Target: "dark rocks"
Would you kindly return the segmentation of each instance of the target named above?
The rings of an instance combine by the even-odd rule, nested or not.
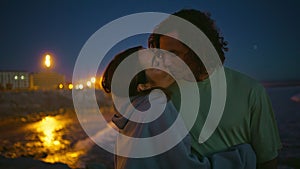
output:
[[[71,169],[65,164],[59,163],[55,163],[53,164],[44,162],[30,158],[25,157],[21,157],[12,159],[10,158],[6,158],[2,156],[0,156],[0,168],[11,169]]]

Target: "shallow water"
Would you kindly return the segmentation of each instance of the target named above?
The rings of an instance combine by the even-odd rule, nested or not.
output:
[[[29,115],[24,117],[14,118],[9,118],[5,120],[10,122],[8,123],[2,122],[0,126],[1,134],[0,139],[1,145],[0,147],[1,151],[1,155],[13,158],[23,156],[30,157],[52,163],[57,162],[62,162],[67,164],[71,167],[74,167],[76,165],[78,158],[83,152],[77,151],[72,151],[71,148],[75,141],[81,137],[85,137],[84,136],[83,132],[79,125],[76,121],[74,114],[70,111],[66,112],[56,112],[46,113],[50,115],[46,115],[35,117],[37,115]],[[72,134],[77,134],[78,138],[73,137]]]
[[[90,142],[90,141],[78,122],[77,117],[74,110],[62,110],[50,112],[31,113],[27,115],[9,116],[1,117],[0,124],[0,155],[7,157],[14,158],[23,156],[30,157],[52,163],[57,162],[61,162],[66,164],[72,168],[84,168],[87,163],[102,163],[112,169],[113,163],[113,156],[109,153]],[[270,95],[271,100],[273,105],[283,146],[279,156],[280,169],[291,169],[300,168],[300,103],[294,102],[289,99],[294,95],[300,92],[300,87],[283,87],[281,88],[268,88],[267,91]],[[78,142],[82,143],[84,149],[79,149],[75,147]],[[94,119],[86,119],[91,122]],[[100,126],[105,124],[96,124]],[[107,119],[111,118],[107,115]]]
[[[41,160],[52,163],[56,162],[60,162],[65,163],[70,165],[68,166],[76,166],[77,161],[79,156],[83,154],[83,151],[72,151],[70,147],[71,147],[71,140],[66,137],[66,126],[72,124],[72,120],[61,115],[55,116],[48,116],[44,117],[39,121],[24,127],[26,131],[27,130],[31,131],[33,135],[31,135],[32,138],[28,137],[31,141],[26,143],[26,147],[34,149],[39,149],[39,152],[43,152],[47,153],[46,157]]]
[[[6,118],[0,122],[0,155],[11,158],[22,157],[29,157],[51,163],[59,162],[67,164],[70,168],[85,168],[86,162],[95,161],[101,162],[102,161],[96,158],[101,158],[106,153],[102,150],[96,151],[97,147],[94,147],[95,150],[91,151],[93,144],[88,148],[84,147],[81,150],[75,147],[76,143],[81,140],[87,140],[87,136],[81,127],[73,110],[69,110],[67,111],[30,114],[22,117],[10,117]],[[98,153],[102,154],[97,155]]]
[[[273,106],[276,118],[278,124],[279,132],[283,146],[283,148],[280,152],[279,157],[280,168],[285,169],[293,169],[300,168],[300,102],[291,101],[291,97],[295,95],[300,93],[300,86],[297,87],[285,87],[271,88],[267,89],[268,94],[269,93]]]

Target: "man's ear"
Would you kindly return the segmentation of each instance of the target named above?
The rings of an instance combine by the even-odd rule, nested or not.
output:
[[[150,89],[151,89],[152,85],[149,83],[145,83],[147,84],[138,84],[137,88],[138,92],[144,91]]]

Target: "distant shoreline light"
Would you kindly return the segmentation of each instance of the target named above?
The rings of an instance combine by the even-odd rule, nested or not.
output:
[[[51,57],[48,53],[45,57],[45,62],[44,62],[46,67],[49,68],[50,68],[51,64]]]

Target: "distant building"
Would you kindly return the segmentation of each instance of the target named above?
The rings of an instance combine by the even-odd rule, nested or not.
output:
[[[0,71],[0,89],[2,90],[6,90],[23,89],[29,89],[30,85],[29,73],[25,71]]]
[[[49,90],[58,89],[60,83],[61,84],[65,84],[65,76],[57,73],[55,72],[45,71],[47,72],[32,73],[30,77],[30,88],[36,90]]]

